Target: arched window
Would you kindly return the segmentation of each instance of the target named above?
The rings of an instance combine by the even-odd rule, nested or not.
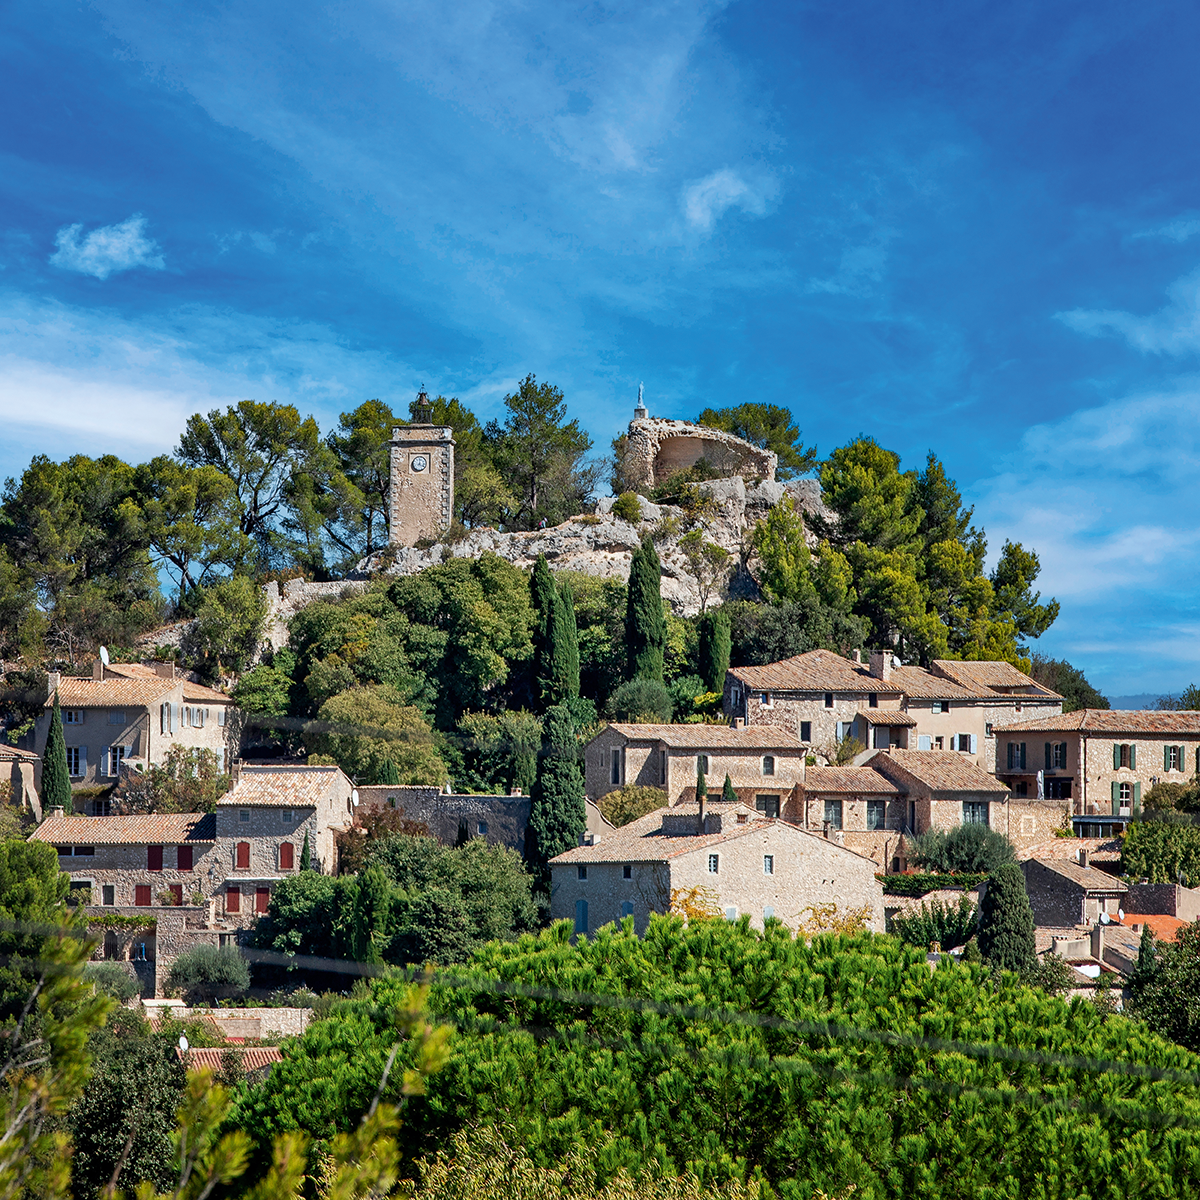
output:
[[[283,870],[290,870],[294,868],[294,845],[289,842],[282,842],[279,847],[279,867]]]
[[[588,931],[588,901],[581,899],[576,901],[574,932],[577,934],[586,934]]]
[[[773,776],[775,773],[775,758],[771,755],[765,755],[762,760],[762,772],[764,776]]]

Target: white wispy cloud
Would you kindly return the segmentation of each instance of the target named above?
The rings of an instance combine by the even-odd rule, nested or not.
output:
[[[770,184],[748,182],[740,173],[729,168],[721,168],[700,179],[685,185],[682,191],[681,203],[686,220],[691,227],[702,232],[709,232],[720,217],[734,206],[751,216],[763,216],[767,209],[767,202],[773,191]]]
[[[165,264],[159,245],[146,234],[146,218],[140,214],[135,214],[121,223],[99,227],[83,236],[83,224],[74,224],[60,228],[55,239],[56,250],[49,260],[52,265],[105,280],[112,274],[140,267],[155,270],[164,270]]]
[[[1153,239],[1179,243],[1185,242],[1200,233],[1200,217],[1193,214],[1186,214],[1147,228],[1139,230],[1132,234],[1133,240]]]
[[[1093,337],[1116,335],[1141,352],[1178,357],[1200,351],[1200,269],[1176,280],[1168,289],[1168,302],[1154,314],[1143,316],[1120,310],[1099,310],[1077,309],[1056,313],[1056,318],[1077,332]]]

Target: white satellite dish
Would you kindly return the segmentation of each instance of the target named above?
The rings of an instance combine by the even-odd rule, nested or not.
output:
[[[179,1049],[185,1052],[189,1049],[188,1039],[182,1034],[179,1039]]]
[[[1110,918],[1106,912],[1101,912],[1099,919],[1100,923],[1106,925],[1110,922]]]
[[[106,666],[110,665],[110,659],[108,651],[105,646],[101,645],[99,648],[99,657],[103,665]]]
[[[359,793],[357,789],[353,789],[351,794],[352,804],[356,807],[359,803]]]
[[[1124,921],[1125,914],[1122,908],[1118,908],[1118,918],[1120,922]]]

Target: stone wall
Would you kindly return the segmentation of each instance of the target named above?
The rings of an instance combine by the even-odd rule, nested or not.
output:
[[[312,1019],[312,1010],[307,1008],[273,1007],[231,1008],[181,1007],[171,1006],[172,1016],[179,1020],[202,1019],[211,1020],[226,1038],[246,1038],[255,1040],[271,1036],[302,1036]]]
[[[172,885],[180,886],[185,904],[197,893],[208,899],[224,877],[211,843],[192,843],[193,869],[180,871],[177,866],[178,847],[174,844],[163,845],[163,870],[151,871],[148,865],[148,849],[146,845],[93,846],[95,853],[89,856],[59,855],[59,867],[70,874],[72,882],[91,884],[93,904],[103,906],[105,884],[113,887],[113,905],[104,907],[125,908],[144,914],[148,909],[135,906],[135,886],[146,885],[150,887],[151,907],[162,909],[160,894]]]
[[[1154,885],[1150,884],[1137,884],[1130,886],[1124,898],[1123,906],[1127,914],[1152,915],[1169,915],[1188,922],[1200,919],[1200,890],[1169,884]]]
[[[460,821],[466,820],[470,837],[483,837],[491,844],[504,845],[523,854],[531,800],[526,796],[447,794],[434,787],[401,786],[395,787],[373,785],[358,788],[360,803],[356,815],[357,821],[371,808],[402,808],[406,819],[424,822],[433,837],[446,844],[453,844],[457,838]]]
[[[676,472],[689,468],[704,458],[722,476],[738,475],[750,479],[774,481],[777,457],[773,452],[761,449],[734,435],[688,422],[647,417],[637,418],[630,423],[622,468],[625,479],[636,490],[650,490]]]
[[[412,546],[422,538],[435,538],[450,527],[453,513],[454,443],[451,428],[433,425],[416,424],[393,429],[390,451],[389,542],[396,546]]]

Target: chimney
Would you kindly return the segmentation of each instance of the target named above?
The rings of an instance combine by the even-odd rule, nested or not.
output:
[[[854,649],[852,652],[852,658],[855,663],[861,665],[862,663],[862,656],[861,649]]]
[[[230,767],[231,785],[236,786],[239,781],[242,770],[242,761],[239,759],[233,762]]]
[[[61,672],[55,671],[48,672],[48,698],[52,698],[61,685]]]
[[[519,787],[513,787],[510,792],[510,796],[518,797],[523,795],[522,789]]]
[[[92,677],[93,681],[103,681],[104,677],[104,667],[103,663],[100,659],[96,659],[93,663],[92,672]]]
[[[707,811],[707,799],[705,795],[699,797],[698,834],[702,836],[705,832],[705,828]]]
[[[1089,851],[1085,848],[1080,848],[1078,853],[1079,865],[1084,869],[1088,868]]]
[[[889,680],[892,667],[893,654],[890,648],[882,651],[871,651],[869,662],[869,672],[872,677],[885,681]]]
[[[734,717],[732,720],[732,726],[735,730],[739,730],[745,728],[745,720],[741,717]]]
[[[1104,961],[1104,930],[1102,925],[1098,921],[1090,934],[1090,952],[1092,957],[1102,964]]]

